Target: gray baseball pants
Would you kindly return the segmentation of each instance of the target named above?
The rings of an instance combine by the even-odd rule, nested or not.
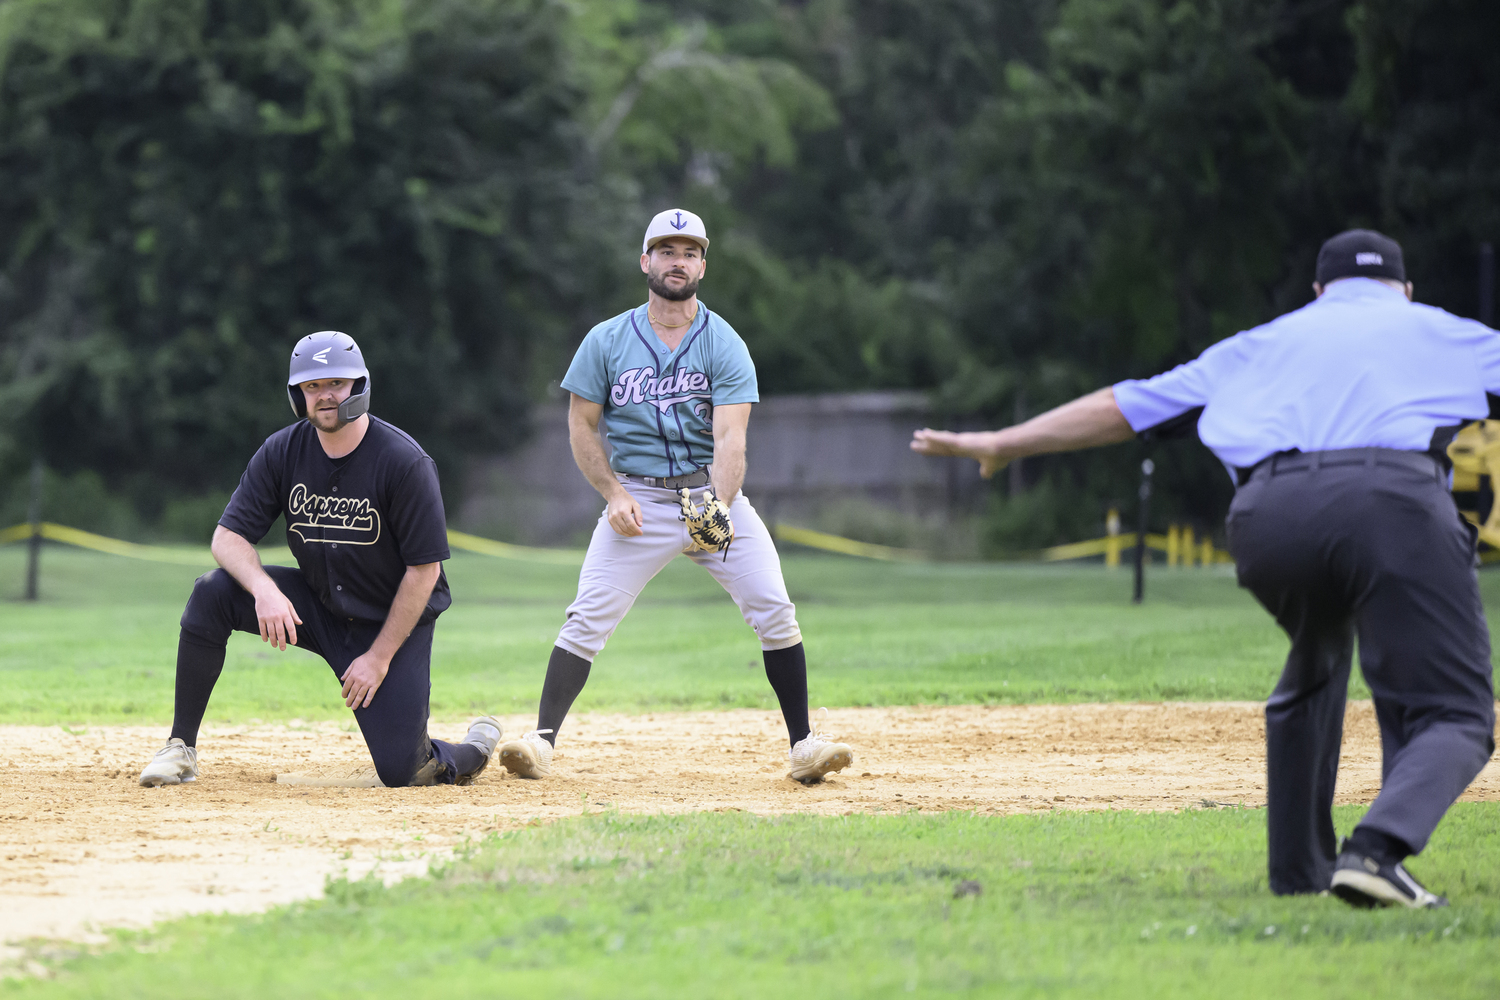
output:
[[[1331,812],[1354,643],[1357,636],[1362,672],[1373,698],[1383,746],[1383,788],[1359,825],[1401,841],[1420,853],[1448,808],[1478,774],[1493,753],[1494,709],[1489,636],[1476,578],[1475,531],[1458,513],[1436,460],[1420,453],[1372,448],[1278,455],[1260,465],[1237,493],[1227,518],[1228,534],[1240,584],[1253,592],[1291,638],[1291,649],[1282,675],[1266,706],[1269,880],[1274,894],[1313,893],[1328,889],[1337,852]]]
[[[729,508],[736,537],[726,553],[695,551],[684,521],[679,519],[680,507],[677,491],[622,480],[623,485],[642,507],[643,535],[626,537],[616,533],[602,513],[596,526],[581,571],[576,599],[570,606],[555,645],[592,663],[651,578],[682,553],[707,570],[732,597],[745,620],[757,634],[762,650],[777,650],[800,644],[802,637],[782,574],[780,560],[769,530],[743,494],[737,494]],[[695,502],[701,502],[702,486],[691,491]]]

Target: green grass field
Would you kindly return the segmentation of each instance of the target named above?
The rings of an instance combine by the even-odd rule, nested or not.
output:
[[[144,937],[129,937],[102,956],[57,961],[59,979],[0,984],[0,995],[45,998],[456,998],[506,996],[563,998],[770,997],[1264,998],[1495,997],[1500,981],[1494,958],[1500,930],[1500,893],[1492,807],[1459,806],[1417,870],[1461,899],[1452,909],[1419,913],[1353,911],[1330,897],[1274,898],[1264,890],[1262,812],[1233,809],[1170,814],[1080,813],[984,818],[967,814],[758,818],[741,814],[629,817],[606,813],[498,836],[433,877],[384,888],[376,881],[332,883],[325,899],[250,918],[185,919]],[[955,896],[964,881],[978,882],[980,895]],[[1351,824],[1358,810],[1341,809],[1340,820]]]
[[[26,997],[727,997],[832,996],[1138,997],[1493,997],[1499,994],[1500,807],[1487,803],[1457,806],[1413,871],[1455,903],[1435,913],[1356,912],[1329,898],[1275,899],[1265,890],[1263,812],[1249,809],[982,816],[963,813],[761,818],[735,813],[667,817],[601,813],[487,838],[440,873],[385,889],[373,881],[331,883],[326,899],[247,917],[190,918],[120,939],[100,954],[49,953],[57,979],[0,980],[0,995]],[[1129,576],[1092,567],[997,565],[887,565],[808,556],[788,558],[787,573],[810,648],[814,704],[1264,698],[1286,646],[1263,612],[1221,571],[1155,572],[1145,606],[1129,605]],[[175,624],[195,571],[49,548],[39,605],[16,603],[23,553],[0,548],[0,721],[44,723],[162,722],[169,717]],[[654,583],[600,660],[578,709],[638,711],[771,704],[751,634],[708,578],[681,560]],[[449,567],[457,604],[440,622],[433,698],[438,715],[531,708],[574,577],[569,569],[459,557]],[[238,637],[209,714],[224,720],[340,717],[337,689],[319,660]],[[1500,577],[1485,576],[1487,603],[1500,604]],[[1361,810],[1340,809],[1340,830],[1351,828]],[[978,896],[954,896],[967,879],[983,887]]]
[[[1145,606],[1129,603],[1130,574],[1085,567],[983,564],[880,564],[809,555],[787,558],[785,569],[809,651],[811,695],[817,705],[1260,699],[1275,682],[1286,639],[1225,569],[1154,573]],[[4,602],[7,625],[0,643],[0,722],[169,721],[177,622],[198,570],[49,546],[45,554],[40,603]],[[672,708],[773,707],[756,643],[733,604],[704,571],[680,559],[654,580],[598,660],[578,710],[652,711]],[[432,711],[439,718],[528,710],[536,703],[548,654],[576,586],[576,569],[460,555],[447,565],[456,603],[439,621],[435,642]],[[344,709],[323,661],[298,651],[280,652],[247,635],[236,637],[210,709],[210,720],[343,718]],[[20,594],[24,550],[0,547],[0,598]]]

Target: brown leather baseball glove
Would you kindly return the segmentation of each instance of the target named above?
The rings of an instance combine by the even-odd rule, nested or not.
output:
[[[728,505],[715,497],[711,488],[703,490],[703,502],[701,507],[694,507],[688,488],[678,490],[682,511],[679,518],[687,524],[688,532],[697,549],[724,552],[727,560],[727,550],[734,537],[734,530]]]

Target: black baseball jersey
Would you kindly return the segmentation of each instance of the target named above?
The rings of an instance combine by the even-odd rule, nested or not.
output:
[[[257,544],[279,515],[285,518],[288,544],[312,590],[331,611],[343,617],[380,622],[386,618],[407,567],[449,559],[444,509],[434,462],[410,436],[373,415],[361,445],[342,459],[329,459],[318,440],[318,431],[304,419],[271,435],[253,457],[218,524]],[[452,603],[446,576],[441,574],[419,623],[431,622]]]

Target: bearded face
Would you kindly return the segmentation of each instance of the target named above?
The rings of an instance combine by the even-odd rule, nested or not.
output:
[[[301,383],[300,388],[304,396],[307,418],[314,427],[326,433],[333,433],[348,423],[339,416],[339,405],[350,396],[354,382],[344,379],[327,379]]]
[[[683,239],[669,239],[657,244],[643,262],[649,290],[661,298],[671,301],[683,301],[695,296],[706,266],[700,246],[695,242]]]
[[[684,301],[695,295],[701,279],[697,278],[687,278],[685,273],[678,267],[659,269],[654,268],[647,276],[648,288],[662,298],[672,301]]]

